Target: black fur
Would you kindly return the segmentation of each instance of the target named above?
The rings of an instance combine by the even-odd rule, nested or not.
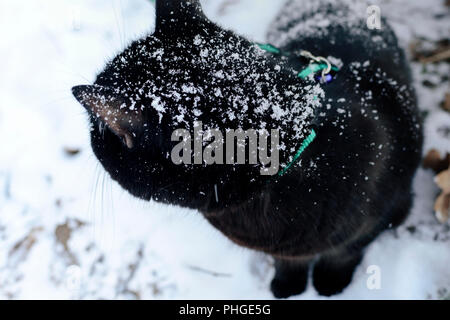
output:
[[[137,41],[107,65],[93,86],[81,86],[73,88],[74,96],[88,109],[93,126],[92,147],[99,160],[114,180],[135,196],[199,210],[212,224],[237,244],[268,253],[275,258],[276,275],[270,287],[276,297],[286,297],[301,293],[306,288],[308,271],[314,260],[313,283],[320,294],[333,295],[343,290],[350,282],[355,269],[362,259],[364,248],[384,230],[397,225],[407,216],[412,203],[411,183],[421,157],[422,131],[407,62],[395,36],[384,21],[382,31],[368,31],[363,18],[355,23],[345,2],[306,1],[294,0],[288,3],[269,33],[269,39],[286,51],[297,53],[302,49],[311,51],[316,55],[331,56],[342,59],[343,65],[334,81],[322,87],[324,98],[314,81],[297,79],[296,72],[305,67],[300,61],[263,52],[249,41],[215,25],[204,16],[197,0],[158,1],[157,5],[157,26],[154,34]],[[174,144],[170,139],[172,131],[181,125],[172,119],[182,115],[187,130],[194,120],[200,120],[212,128],[262,128],[280,128],[283,133],[282,142],[288,148],[281,155],[281,163],[286,164],[301,142],[298,136],[307,134],[314,124],[319,136],[301,156],[301,160],[282,177],[261,176],[257,165],[174,165],[170,158],[170,151]],[[283,119],[274,118],[270,111],[260,114],[255,111],[266,101],[285,107],[289,114]],[[302,32],[301,24],[317,16],[331,17],[331,23],[317,27],[317,32]],[[316,107],[315,114],[304,121],[310,125],[294,128],[293,124],[307,106]],[[318,93],[318,102],[312,102],[305,96]],[[233,76],[216,77],[218,70]],[[338,23],[332,18],[338,15],[343,23]],[[187,84],[197,90],[185,90]],[[106,110],[115,115],[108,118]],[[219,202],[214,193],[217,186]],[[221,95],[214,94],[219,87]]]

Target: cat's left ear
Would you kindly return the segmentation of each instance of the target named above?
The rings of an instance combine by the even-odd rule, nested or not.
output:
[[[199,0],[156,0],[156,26],[155,33],[162,33],[166,34],[171,33],[179,34],[181,32],[185,32],[188,30],[192,30],[192,26],[197,22],[202,21],[206,19],[203,13],[201,5]]]
[[[112,92],[106,88],[95,85],[83,85],[71,88],[74,96],[90,114],[97,118],[107,125],[110,130],[119,137],[126,146],[131,149],[134,145],[134,134],[140,127],[142,123],[142,112],[138,109],[130,110],[125,103],[125,100],[120,97],[118,97]]]

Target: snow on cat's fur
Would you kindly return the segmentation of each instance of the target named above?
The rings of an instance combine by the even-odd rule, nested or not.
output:
[[[271,288],[276,297],[285,297],[302,292],[306,286],[309,267],[314,260],[313,283],[320,294],[331,295],[341,291],[350,283],[354,270],[362,259],[364,248],[384,230],[401,222],[412,207],[411,183],[421,157],[422,131],[407,63],[394,34],[386,24],[381,31],[365,29],[365,20],[351,15],[349,1],[312,2],[290,1],[285,10],[296,14],[281,13],[269,35],[286,51],[308,50],[319,56],[331,56],[343,64],[334,82],[320,87],[315,82],[298,80],[297,73],[304,65],[297,59],[280,58],[263,52],[252,43],[215,25],[204,16],[197,0],[157,1],[157,23],[155,33],[135,42],[108,64],[92,86],[80,86],[73,89],[74,95],[89,112],[93,126],[91,137],[93,151],[112,178],[137,197],[199,210],[211,223],[233,241],[243,246],[268,253],[276,258],[276,273]],[[169,156],[172,146],[171,133],[180,126],[188,127],[196,121],[202,121],[208,128],[233,129],[244,127],[281,129],[282,163],[287,163],[313,124],[318,126],[318,137],[284,177],[263,177],[250,165],[174,165]],[[106,124],[106,130],[98,130],[98,123]],[[325,25],[320,18],[331,17]]]

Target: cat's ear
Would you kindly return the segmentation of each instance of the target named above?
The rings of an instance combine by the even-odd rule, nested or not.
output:
[[[140,126],[142,122],[142,113],[139,109],[130,110],[125,103],[124,99],[118,97],[111,91],[103,87],[95,85],[93,86],[83,85],[71,88],[74,96],[90,114],[97,118],[107,125],[110,130],[117,135],[128,148],[133,148],[134,144],[134,133]]]
[[[202,21],[205,17],[202,10],[201,5],[199,0],[156,0],[156,24],[155,33],[166,33],[173,32],[178,33],[191,29],[193,24],[197,21]]]

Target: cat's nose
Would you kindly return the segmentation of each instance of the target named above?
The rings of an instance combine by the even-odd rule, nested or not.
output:
[[[72,89],[72,93],[75,98],[80,102],[82,102],[83,98],[83,97],[89,90],[90,86],[86,85],[81,85],[77,86],[74,86]]]

